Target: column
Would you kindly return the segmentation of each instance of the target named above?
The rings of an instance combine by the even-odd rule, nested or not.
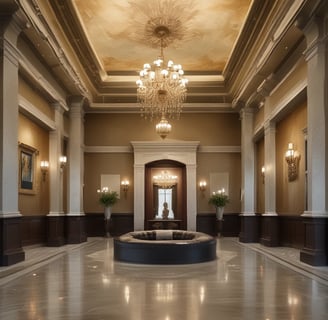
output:
[[[67,243],[79,243],[84,242],[87,240],[85,228],[85,216],[83,208],[83,188],[84,158],[84,115],[83,106],[85,98],[83,97],[75,97],[70,102],[70,120],[68,158],[68,165],[69,169],[68,174],[68,203],[67,226]]]
[[[243,108],[240,113],[241,121],[241,196],[241,230],[239,236],[239,241],[246,243],[249,242],[258,242],[258,235],[257,218],[255,214],[255,155],[253,137],[253,119],[254,115],[252,110],[248,108]]]
[[[304,262],[316,266],[328,264],[327,244],[326,241],[327,237],[328,213],[327,207],[328,191],[328,156],[327,152],[328,144],[327,133],[328,117],[327,113],[328,107],[327,87],[328,47],[328,32],[326,26],[327,17],[316,17],[310,20],[303,30],[307,43],[307,48],[305,52],[305,57],[307,62],[308,78],[307,96],[308,98],[308,126],[307,131],[308,135],[307,140],[308,150],[307,154],[308,172],[308,188],[307,192],[308,210],[302,216],[304,217],[305,233],[304,247],[301,252],[300,259]],[[323,12],[327,12],[327,7]]]
[[[0,266],[6,266],[25,260],[25,255],[22,246],[20,228],[21,220],[21,216],[18,210],[18,169],[19,165],[18,156],[18,65],[19,56],[17,48],[17,39],[22,29],[18,22],[13,17],[1,16],[3,22],[7,19],[9,23],[1,23],[0,26],[0,179],[1,183],[0,188],[0,233],[1,237],[0,248]],[[0,12],[4,4],[0,5]]]
[[[144,230],[145,208],[144,200],[145,194],[144,196],[145,180],[145,169],[144,164],[135,164],[134,167],[134,230]]]
[[[49,170],[50,192],[50,211],[47,217],[47,246],[60,246],[66,244],[65,235],[65,214],[63,208],[63,192],[64,188],[63,181],[63,170],[60,165],[59,159],[63,152],[63,129],[64,123],[63,116],[64,110],[58,103],[53,105],[55,113],[54,117],[55,121],[56,129],[50,132],[49,137],[49,163],[50,165]]]
[[[196,189],[197,185],[196,178],[196,165],[186,165],[187,187],[187,199],[192,199],[196,199]],[[187,200],[187,230],[196,231],[196,217],[197,213],[196,202],[194,201],[189,201]]]
[[[260,243],[267,246],[278,246],[278,217],[276,211],[276,140],[276,132],[275,123],[270,121],[266,121],[264,125],[264,148],[265,170],[265,212],[261,218],[261,236]]]

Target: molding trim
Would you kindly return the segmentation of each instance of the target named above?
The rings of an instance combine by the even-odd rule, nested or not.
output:
[[[18,101],[20,109],[20,110],[23,114],[27,114],[31,116],[36,119],[37,119],[37,121],[42,123],[45,126],[51,130],[55,130],[56,128],[55,122],[51,119],[45,115],[37,108],[30,102],[25,98],[23,96],[19,95],[18,97]]]
[[[241,146],[201,146],[198,148],[198,152],[201,153],[240,153],[241,151]]]
[[[84,151],[86,153],[133,153],[133,151],[132,147],[128,146],[85,146]],[[198,150],[196,151],[199,153],[240,153],[241,151],[241,146],[199,146]],[[166,146],[169,150],[171,150],[170,145]],[[155,142],[156,145],[159,142]]]
[[[84,151],[86,153],[133,153],[133,150],[131,146],[85,146]]]

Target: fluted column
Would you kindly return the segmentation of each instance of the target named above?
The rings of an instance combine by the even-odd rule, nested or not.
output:
[[[265,170],[265,212],[261,218],[261,233],[260,240],[261,244],[268,246],[278,246],[278,217],[276,211],[276,127],[274,122],[267,121],[264,125],[264,148]]]
[[[84,97],[75,97],[70,103],[70,124],[69,135],[68,166],[69,170],[68,177],[68,198],[67,231],[67,239],[68,243],[80,243],[86,241],[85,222],[85,216],[83,208],[83,184],[84,162],[84,110],[83,112]]]
[[[252,111],[246,108],[241,111],[241,152],[242,157],[241,161],[242,173],[241,181],[242,191],[242,203],[241,207],[242,215],[255,215],[255,198],[254,194],[255,190],[255,177],[254,179],[255,171],[255,156],[253,138],[253,118],[254,116]]]
[[[327,88],[328,72],[328,32],[326,27],[328,16],[327,3],[325,8],[320,9],[321,13],[326,12],[326,17],[314,16],[305,27],[303,31],[305,35],[307,43],[307,48],[305,52],[305,57],[307,62],[308,80],[307,94],[308,100],[308,109],[307,113],[308,117],[307,138],[307,195],[308,209],[302,216],[304,217],[305,233],[304,248],[302,249],[300,257],[303,262],[313,265],[328,265],[328,259],[327,247],[328,203],[328,140],[327,136],[328,126],[328,118],[327,114],[328,106]]]
[[[257,218],[255,214],[255,171],[255,154],[253,138],[253,121],[254,115],[251,109],[245,108],[240,112],[241,122],[241,187],[242,191],[241,206],[241,230],[239,236],[239,240],[242,242],[254,242],[258,240],[257,225]]]
[[[59,158],[63,153],[63,141],[64,121],[63,117],[64,109],[58,104],[53,104],[54,112],[54,116],[56,129],[49,133],[49,160],[50,166],[49,171],[50,193],[50,210],[47,216],[47,246],[60,246],[66,244],[65,235],[65,214],[63,208],[63,193],[64,187],[63,174],[63,170],[60,166]]]
[[[187,165],[186,168],[188,181],[187,182],[187,199],[196,199],[196,192],[197,192],[196,188],[197,184],[196,179],[196,165],[192,164],[193,165]],[[197,213],[196,202],[194,201],[187,201],[187,209],[188,215],[187,226],[187,230],[197,231],[196,230],[196,217]]]
[[[19,56],[17,48],[17,40],[22,28],[19,23],[14,17],[6,16],[1,16],[2,23],[0,25],[0,184],[0,233],[1,237],[0,242],[0,266],[13,264],[24,260],[25,256],[22,247],[20,228],[21,218],[18,208],[18,168],[19,168],[18,155],[18,64]],[[5,4],[0,4],[0,12],[2,8]],[[7,19],[9,23],[4,23]]]
[[[265,211],[264,216],[277,216],[276,209],[276,128],[275,123],[271,122],[266,122],[264,126],[264,144],[265,174]]]

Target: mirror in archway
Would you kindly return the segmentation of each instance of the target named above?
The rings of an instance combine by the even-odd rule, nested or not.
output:
[[[176,186],[172,186],[171,188],[161,188],[161,187],[154,184],[153,187],[153,192],[154,198],[153,196],[154,201],[153,205],[154,211],[154,218],[157,219],[173,219],[175,218],[176,206],[177,205],[176,200]]]

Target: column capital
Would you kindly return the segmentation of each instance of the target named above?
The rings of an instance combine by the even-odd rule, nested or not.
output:
[[[309,21],[302,30],[305,36],[307,44],[307,47],[304,52],[305,60],[308,61],[314,56],[318,54],[319,50],[324,50],[328,42],[328,32],[326,26],[326,19],[321,16],[313,16]]]
[[[247,118],[253,118],[254,114],[255,113],[253,108],[250,108],[246,107],[242,109],[241,109],[239,113],[241,121],[242,120],[243,120]]]
[[[275,131],[276,127],[276,123],[274,121],[266,120],[264,123],[264,128],[265,134],[267,134],[272,131]]]

